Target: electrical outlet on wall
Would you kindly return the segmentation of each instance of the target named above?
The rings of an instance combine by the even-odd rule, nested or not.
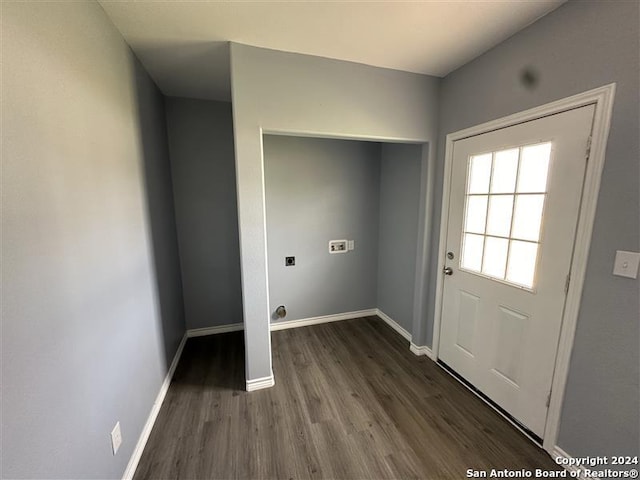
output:
[[[348,251],[347,244],[348,244],[347,240],[333,240],[329,241],[329,253],[332,254],[341,253],[345,253]]]
[[[112,449],[113,455],[116,455],[119,448],[122,442],[122,438],[119,420],[111,432],[111,439]]]

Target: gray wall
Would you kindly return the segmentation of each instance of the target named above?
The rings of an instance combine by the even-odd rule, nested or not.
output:
[[[305,55],[298,55],[231,43],[231,66],[239,221],[242,263],[242,276],[245,326],[246,380],[268,377],[272,374],[269,325],[270,309],[268,298],[264,192],[262,156],[262,132],[293,132],[310,136],[339,136],[353,138],[377,138],[424,142],[432,141],[429,156],[434,159],[433,142],[436,137],[439,80],[435,78]],[[423,168],[421,181],[426,184],[426,169]]]
[[[572,456],[639,454],[639,367],[639,281],[611,276],[616,249],[638,251],[640,247],[639,148],[639,2],[598,2],[570,1],[495,48],[446,77],[442,86],[439,168],[436,185],[441,189],[445,134],[616,81],[617,89],[587,273],[561,421],[559,445]],[[540,78],[536,88],[526,89],[519,81],[520,71],[526,67],[534,68]],[[439,217],[440,205],[438,200],[435,214]]]
[[[140,139],[138,141],[143,159],[146,196],[146,207],[151,238],[154,264],[154,280],[156,287],[155,296],[162,322],[162,330],[164,341],[165,362],[170,365],[176,352],[177,347],[185,332],[185,312],[181,279],[181,266],[179,257],[172,185],[172,178],[165,118],[164,97],[137,59],[134,59],[137,112],[137,119]]]
[[[242,298],[240,278],[240,267],[232,113],[230,103],[178,98],[166,98],[166,107],[177,226],[187,328],[192,329],[242,322]]]
[[[408,331],[412,331],[414,307],[414,293],[418,236],[420,191],[421,158],[422,146],[407,144],[385,144],[381,148],[380,202],[378,269],[377,274],[377,307]]]
[[[264,140],[264,153],[269,284],[269,300],[272,310],[282,303],[288,308],[286,320],[299,319],[376,308],[376,282],[378,239],[378,213],[380,170],[380,144],[354,141],[265,135]],[[355,250],[342,254],[329,254],[328,241],[333,239],[355,240]],[[296,256],[296,266],[285,267],[285,256]]]
[[[93,2],[25,3],[2,3],[3,80],[2,85],[2,389],[2,478],[121,478],[184,330],[172,213],[161,97],[99,5]],[[109,433],[119,419],[124,441],[116,457],[112,456]],[[165,216],[148,214],[151,209],[162,208]]]

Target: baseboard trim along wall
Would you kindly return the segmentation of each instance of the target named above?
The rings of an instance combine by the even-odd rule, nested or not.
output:
[[[418,346],[412,342],[412,335],[405,329],[399,324],[386,314],[379,309],[377,309],[377,316],[380,318],[392,328],[410,342],[410,351],[418,356],[426,356],[431,359],[435,360],[432,350],[427,346]]]
[[[376,314],[380,318],[408,341],[411,343],[412,335],[398,323],[379,309],[377,309]]]
[[[239,331],[244,329],[243,323],[232,323],[234,324],[229,324],[217,326],[201,328],[187,330],[187,336],[188,338],[211,335],[230,332]]]
[[[367,309],[369,310],[364,310],[321,316],[295,320],[280,321],[271,323],[270,328],[271,331],[275,331],[292,328],[295,328],[339,321],[377,315],[378,309]]]
[[[272,373],[270,376],[246,381],[246,391],[250,392],[262,389],[269,388],[275,385],[275,381]]]
[[[554,446],[552,457],[555,462],[557,458],[562,458],[563,462],[562,466],[568,471],[572,478],[576,478],[580,480],[599,480],[599,477],[591,475],[585,475],[585,467],[583,466],[569,465],[574,458],[566,453],[563,449],[558,446]],[[597,466],[589,469],[596,470],[604,470],[608,466],[605,465],[601,466]]]
[[[411,342],[410,345],[410,351],[416,355],[419,356],[426,356],[431,359],[435,361],[432,350],[429,347],[425,346],[418,346]]]
[[[186,332],[179,345],[152,407],[149,415],[140,435],[123,475],[123,480],[132,480],[143,452],[170,385],[175,371],[181,356],[188,337]]]
[[[274,322],[270,324],[270,331],[277,331],[292,328],[296,328],[326,323],[353,319],[370,316],[377,316],[380,318],[410,343],[410,351],[419,356],[425,355],[434,360],[432,349],[427,346],[419,346],[412,343],[412,335],[398,323],[378,308],[329,315],[299,319]],[[243,322],[231,324],[194,329],[189,329],[186,334],[189,338],[230,332],[244,330]]]

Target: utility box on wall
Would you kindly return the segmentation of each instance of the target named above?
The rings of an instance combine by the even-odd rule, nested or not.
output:
[[[332,240],[330,241],[329,242],[329,253],[333,254],[340,253],[346,253],[348,250],[348,241],[346,240]]]

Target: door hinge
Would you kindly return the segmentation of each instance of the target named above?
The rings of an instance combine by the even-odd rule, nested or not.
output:
[[[566,278],[565,287],[565,294],[569,294],[568,293],[570,282],[570,280],[571,278],[569,273]]]
[[[546,405],[547,409],[550,406],[551,392],[552,391],[550,391],[547,398]]]
[[[590,135],[587,140],[586,153],[586,161],[588,162],[590,156],[592,143],[592,135]]]

